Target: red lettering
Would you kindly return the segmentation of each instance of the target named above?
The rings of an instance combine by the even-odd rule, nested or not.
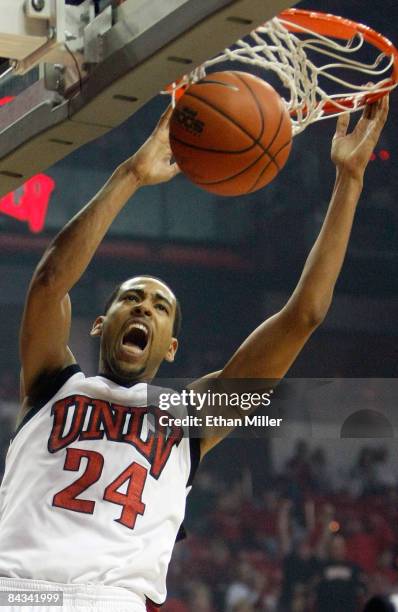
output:
[[[87,458],[87,464],[83,475],[70,485],[56,494],[53,499],[53,506],[88,514],[93,514],[96,501],[77,499],[77,496],[81,494],[93,484],[98,481],[101,475],[104,463],[104,460],[101,454],[94,451],[72,448],[68,448],[66,452],[66,458],[64,466],[64,470],[73,471],[78,471],[80,467],[82,458]]]
[[[183,429],[180,427],[173,424],[168,436],[166,438],[166,427],[161,425],[159,421],[160,416],[164,415],[165,412],[155,407],[154,412],[156,423],[156,445],[154,455],[152,459],[150,474],[157,479],[162,472],[168,460],[174,446],[178,446],[183,436]]]
[[[67,446],[76,440],[83,426],[85,417],[90,400],[84,396],[75,395],[75,396],[65,398],[56,402],[53,406],[51,412],[54,417],[52,429],[48,442],[48,449],[50,453],[54,453]],[[65,428],[70,408],[72,411],[72,416],[69,431],[65,433]]]
[[[132,408],[132,413],[127,433],[122,437],[122,441],[132,444],[149,462],[153,451],[155,440],[153,432],[148,430],[147,438],[144,442],[141,437],[143,429],[143,423],[145,415],[148,414],[148,408],[144,408]]]
[[[67,448],[64,470],[73,471],[78,471],[81,466],[82,459],[88,459],[84,472],[80,477],[65,488],[54,495],[53,500],[53,506],[87,514],[93,514],[96,502],[95,500],[77,498],[101,477],[104,465],[104,457],[99,453],[88,450],[73,448]],[[129,528],[134,529],[138,515],[143,515],[146,507],[142,500],[142,496],[147,476],[148,470],[134,461],[115,479],[105,488],[103,496],[104,500],[123,507],[120,517],[114,520]],[[126,494],[117,490],[127,482]]]
[[[48,451],[54,453],[64,448],[77,440],[99,440],[105,437],[109,440],[131,444],[151,465],[150,474],[158,480],[166,464],[174,447],[178,446],[183,436],[183,429],[173,424],[170,428],[160,424],[160,417],[165,415],[159,408],[131,407],[109,403],[105,401],[84,396],[76,395],[58,401],[52,406],[51,414],[54,418],[52,429],[48,442]],[[144,440],[144,418],[147,417],[147,426],[146,436]],[[89,420],[87,430],[83,430],[87,416]],[[153,416],[153,427],[149,426]],[[127,432],[123,431],[127,426]]]
[[[116,521],[129,528],[134,529],[138,514],[143,516],[146,506],[142,501],[142,495],[146,480],[148,470],[134,461],[130,466],[123,471],[115,480],[106,487],[103,499],[112,503],[119,505],[123,507],[120,517]],[[121,493],[117,490],[126,482],[128,482],[126,493]]]
[[[79,440],[95,440],[102,439],[106,435],[107,439],[114,441],[121,440],[122,432],[126,419],[126,415],[130,412],[130,408],[125,406],[111,405],[105,401],[96,399],[91,401],[92,407],[87,431],[81,433]],[[100,428],[102,424],[103,429]]]

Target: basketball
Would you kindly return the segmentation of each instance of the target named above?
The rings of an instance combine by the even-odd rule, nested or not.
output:
[[[283,100],[272,86],[256,76],[241,71],[224,71],[210,74],[190,86],[177,103],[170,120],[170,144],[175,159],[183,173],[194,183],[207,191],[224,196],[235,196],[254,192],[262,188],[275,178],[288,159],[292,141],[292,124]]]

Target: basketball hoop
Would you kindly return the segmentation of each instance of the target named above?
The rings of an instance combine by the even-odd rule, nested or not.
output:
[[[311,123],[344,113],[356,111],[390,92],[398,84],[398,51],[389,40],[369,27],[344,18],[324,13],[295,9],[288,9],[253,32],[244,40],[238,40],[233,47],[226,49],[216,57],[209,60],[178,81],[169,85],[164,93],[171,95],[174,104],[190,84],[203,78],[209,69],[222,62],[238,62],[276,74],[278,78],[278,86],[282,85],[280,93],[284,99],[292,119],[293,135],[300,133]]]

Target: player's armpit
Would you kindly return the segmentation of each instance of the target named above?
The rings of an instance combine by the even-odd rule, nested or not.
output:
[[[45,374],[51,375],[74,363],[75,359],[68,346],[71,318],[71,307],[69,294],[60,298],[52,293],[50,288],[32,283],[27,296],[20,331],[20,353],[22,369],[21,374],[21,402],[26,398],[35,396],[37,381]]]

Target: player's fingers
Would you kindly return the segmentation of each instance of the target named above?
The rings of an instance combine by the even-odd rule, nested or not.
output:
[[[169,104],[169,105],[161,116],[158,125],[159,128],[164,127],[168,127],[173,110],[173,108],[171,104]]]
[[[174,177],[181,172],[181,171],[177,163],[174,163],[170,165],[170,178],[172,178]]]
[[[350,116],[349,112],[341,114],[338,118],[336,128],[335,137],[341,137],[346,135],[349,124]]]
[[[361,119],[357,126],[358,131],[364,139],[365,146],[371,151],[373,151],[379,139],[381,132],[386,120],[388,112],[388,100],[383,98],[376,100],[372,105],[372,112],[370,118],[366,120],[365,119]]]
[[[374,108],[374,104],[371,104],[367,103],[364,108],[362,113],[362,117],[361,118],[365,120],[370,120],[372,117],[372,109]]]
[[[375,112],[371,126],[370,130],[373,136],[377,139],[386,121],[388,114],[389,104],[388,95],[380,99],[375,103]]]
[[[384,123],[387,117],[389,105],[388,95],[380,98],[370,106],[372,106],[372,113],[371,117],[373,125],[378,126]]]
[[[379,98],[376,102],[371,105],[370,114],[370,119],[373,120],[374,120],[379,116],[381,107],[381,101]]]
[[[380,121],[384,124],[387,118],[389,110],[389,94],[386,94],[386,95],[382,97],[380,101],[379,112],[379,117]]]
[[[380,106],[381,101],[380,99],[371,103],[367,103],[364,108],[361,116],[359,120],[355,129],[356,133],[361,134],[365,134],[368,130],[370,125],[370,129],[373,129],[375,125],[375,121],[378,117]]]
[[[368,103],[364,106],[360,120],[368,120],[372,118],[372,111],[374,110],[373,105],[373,103]],[[369,82],[367,83],[366,84],[366,89],[371,90],[373,86],[373,82]]]

